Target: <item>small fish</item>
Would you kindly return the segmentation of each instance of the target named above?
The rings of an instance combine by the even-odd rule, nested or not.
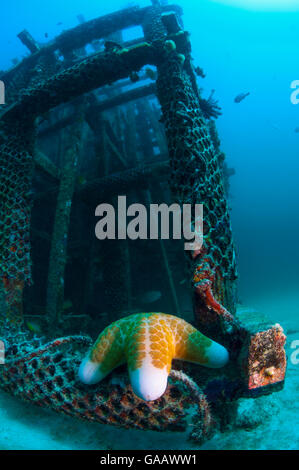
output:
[[[241,93],[235,97],[234,101],[235,103],[239,103],[245,99],[246,97],[250,95],[250,92],[246,93]]]
[[[48,38],[49,36],[47,32],[44,34],[45,38]]]
[[[299,127],[296,127],[295,129],[295,133],[299,133]]]
[[[69,300],[65,300],[63,304],[63,310],[65,311],[71,308],[72,308],[73,305],[71,301]]]
[[[41,327],[41,325],[35,321],[27,321],[26,324],[27,328],[33,333],[40,334],[42,330]]]
[[[57,23],[56,26],[61,26],[63,23],[61,21]]]
[[[281,128],[277,125],[279,124],[274,123],[270,123],[270,126],[276,131],[281,131]],[[296,133],[296,130],[295,131]]]
[[[83,185],[85,184],[87,180],[86,179],[84,176],[80,175],[79,177],[78,175],[78,183],[79,185]]]
[[[144,294],[140,296],[140,300],[144,303],[153,303],[157,301],[162,297],[162,293],[159,291],[149,291]]]
[[[298,334],[298,328],[293,329],[289,328],[291,329],[287,329],[286,333],[289,335],[294,334]]]

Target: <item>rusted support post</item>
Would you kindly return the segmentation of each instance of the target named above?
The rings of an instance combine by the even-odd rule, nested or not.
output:
[[[94,148],[96,156],[96,175],[98,176],[104,173],[104,177],[100,178],[103,180],[109,174],[110,158],[110,152],[107,146],[106,123],[101,113],[95,113],[92,120],[89,114],[89,118],[88,123],[94,135]],[[94,231],[89,234],[89,244],[88,263],[86,275],[82,313],[86,313],[92,295],[96,272],[95,263],[97,255],[101,255],[101,247],[100,243],[96,238]],[[98,202],[91,201],[90,204],[98,204]],[[102,188],[101,182],[97,187]],[[80,197],[83,201],[82,195],[82,192]],[[95,179],[99,179],[99,177]],[[92,214],[93,218],[94,214]]]
[[[62,307],[64,294],[64,273],[66,264],[67,244],[70,217],[72,202],[76,179],[78,160],[82,143],[82,132],[84,128],[83,112],[82,107],[77,115],[76,124],[72,127],[71,132],[70,139],[67,143],[64,155],[64,163],[61,175],[60,186],[57,201],[55,220],[53,230],[48,273],[47,302],[46,315],[46,319],[49,331],[52,333],[57,329]]]

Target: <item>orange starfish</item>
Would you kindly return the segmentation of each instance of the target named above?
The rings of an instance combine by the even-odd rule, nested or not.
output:
[[[111,324],[101,333],[87,356],[82,362],[79,369],[79,379],[86,384],[96,384],[118,366],[127,362],[130,379],[134,393],[143,400],[149,401],[158,399],[166,391],[168,376],[171,369],[172,359],[179,359],[200,364],[212,368],[219,368],[225,365],[229,358],[227,350],[219,344],[206,337],[184,320],[174,316],[161,313],[140,313],[123,318]]]

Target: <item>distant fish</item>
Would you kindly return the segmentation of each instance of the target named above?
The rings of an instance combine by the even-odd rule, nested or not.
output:
[[[81,175],[79,175],[78,178],[78,184],[80,185],[84,185],[86,182],[87,181],[85,177]]]
[[[271,127],[276,131],[281,131],[281,128],[277,125],[279,124],[274,123],[270,123]],[[296,133],[296,130],[295,131]]]
[[[61,21],[57,23],[56,26],[61,26],[63,23]]]
[[[234,100],[235,103],[239,103],[245,99],[246,97],[250,95],[250,92],[246,93],[242,93],[236,96]]]
[[[44,34],[45,38],[48,38],[49,36],[47,32]]]
[[[295,129],[295,133],[299,133],[299,127],[296,127]]]
[[[202,78],[205,78],[206,76],[202,68],[198,66],[197,67],[196,66],[194,70],[196,74],[196,75]]]
[[[140,301],[141,301],[144,303],[153,303],[157,301],[162,297],[162,293],[159,291],[149,291],[139,297]]]
[[[28,321],[27,320],[26,325],[30,332],[37,334],[40,334],[42,330],[41,327],[41,325],[35,321]]]

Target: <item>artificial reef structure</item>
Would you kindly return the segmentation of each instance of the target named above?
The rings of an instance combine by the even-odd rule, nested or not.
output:
[[[229,175],[233,173],[226,164],[214,121],[221,111],[212,96],[203,100],[197,77],[205,74],[192,62],[190,35],[184,30],[181,7],[156,0],[146,8],[132,7],[89,21],[80,16],[78,26],[64,32],[48,43],[41,45],[25,30],[18,36],[31,53],[0,77],[6,87],[6,105],[0,109],[0,267],[1,288],[0,339],[5,343],[5,364],[0,366],[0,387],[21,398],[72,416],[99,422],[143,429],[180,431],[190,429],[190,436],[200,442],[212,435],[214,430],[233,424],[238,398],[271,393],[282,388],[286,369],[285,337],[279,325],[273,325],[261,315],[247,315],[236,311],[236,261],[228,203]],[[143,293],[154,279],[164,292],[162,307],[164,311],[188,319],[203,333],[226,347],[230,356],[230,362],[220,371],[174,360],[167,390],[159,400],[145,402],[133,394],[125,369],[121,369],[98,384],[88,386],[77,380],[79,364],[92,342],[91,337],[112,322],[140,310]],[[162,239],[150,241],[109,240],[99,243],[94,234],[94,211],[99,201],[114,202],[116,196],[124,193],[132,200],[150,204],[157,201],[204,205],[204,233],[202,249],[185,257],[182,243],[174,244]],[[126,39],[128,28],[134,28],[136,38]]]

